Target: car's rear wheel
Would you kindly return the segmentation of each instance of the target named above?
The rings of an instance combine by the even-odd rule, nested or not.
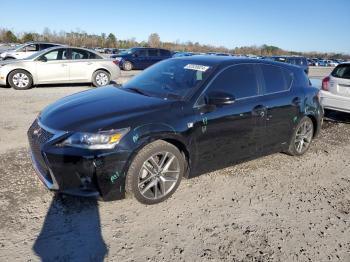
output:
[[[311,142],[313,138],[314,130],[314,126],[312,120],[308,117],[303,117],[297,126],[293,134],[287,153],[294,156],[298,156],[302,155],[309,149]]]
[[[122,66],[123,70],[127,71],[131,71],[133,68],[133,64],[131,62],[127,61],[125,61]]]
[[[132,162],[128,171],[126,186],[127,192],[132,194],[139,202],[146,204],[155,204],[163,201],[171,196],[175,192],[179,185],[183,176],[185,168],[185,160],[181,152],[173,145],[162,140],[158,140],[146,146],[137,154]]]
[[[103,70],[98,70],[93,74],[92,79],[93,85],[96,87],[104,86],[109,84],[110,82],[110,74],[107,72]]]
[[[31,76],[30,73],[24,70],[14,70],[9,74],[8,79],[10,86],[17,90],[25,90],[31,88],[33,81]]]

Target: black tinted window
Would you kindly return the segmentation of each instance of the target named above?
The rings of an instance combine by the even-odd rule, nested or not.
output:
[[[96,55],[95,53],[90,52],[86,50],[80,49],[71,49],[71,59],[75,60],[86,59],[100,59],[101,57]]]
[[[158,50],[156,49],[149,49],[148,51],[148,55],[151,56],[158,56]]]
[[[141,57],[145,57],[148,56],[148,53],[146,49],[141,49],[137,50],[136,54]]]
[[[158,50],[160,51],[160,56],[170,56],[170,51],[162,49]]]
[[[299,58],[295,58],[295,64],[300,66],[301,65],[302,65],[301,59]]]
[[[334,77],[341,78],[350,79],[350,65],[348,64],[341,64],[343,65],[339,65],[332,71],[331,75]]]
[[[247,65],[241,65],[233,66],[229,68],[224,71],[214,80],[209,89],[209,92],[213,90],[226,92],[234,95],[236,99],[254,96],[258,95],[258,89],[256,76],[255,71],[253,65]]]
[[[289,70],[281,68],[281,67],[270,65],[260,65],[262,72],[264,80],[264,94],[274,93],[288,90],[292,82],[293,78],[293,74]]]

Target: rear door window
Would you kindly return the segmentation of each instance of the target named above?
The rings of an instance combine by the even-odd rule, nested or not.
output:
[[[293,74],[289,70],[282,68],[278,66],[271,65],[267,65],[261,64],[263,65],[258,65],[260,66],[264,81],[264,85],[263,92],[265,94],[271,94],[279,92],[281,92],[289,90],[293,80]]]
[[[102,58],[94,53],[90,52],[86,50],[80,49],[71,49],[71,58],[72,60],[89,59],[100,59]]]
[[[350,79],[350,64],[341,64],[343,65],[338,65],[332,72],[331,74],[333,77],[346,79]]]
[[[138,50],[137,50],[136,54],[138,55],[136,56],[143,57],[147,57],[148,55],[148,50],[146,49],[140,49]]]
[[[254,66],[253,64],[243,64],[241,65],[233,66],[228,68],[221,73],[216,78],[212,83],[207,93],[211,91],[222,91],[234,95],[235,99],[240,99],[244,98],[257,96],[259,94],[258,89],[258,83]]]
[[[158,56],[158,49],[149,49],[148,51],[148,55],[152,57],[154,57]]]

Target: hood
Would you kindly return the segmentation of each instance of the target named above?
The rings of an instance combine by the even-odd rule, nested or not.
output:
[[[15,50],[17,48],[6,48],[4,49],[0,49],[0,55],[2,53],[11,52]]]
[[[44,125],[55,130],[68,131],[96,132],[100,130],[104,130],[130,127],[138,123],[130,123],[130,119],[134,119],[144,116],[149,113],[161,110],[162,112],[172,104],[171,101],[153,97],[149,97],[130,91],[124,90],[116,86],[109,86],[81,92],[61,99],[45,108],[40,115],[39,120]]]
[[[8,64],[12,64],[16,63],[23,62],[23,59],[8,59],[10,60],[6,60],[0,61],[0,66],[3,66]]]

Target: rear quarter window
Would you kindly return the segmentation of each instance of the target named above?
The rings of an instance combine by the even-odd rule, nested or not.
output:
[[[266,94],[271,94],[279,92],[281,92],[289,90],[293,81],[293,73],[287,69],[278,66],[270,65],[260,65],[264,81],[264,88],[263,93]]]
[[[339,78],[350,79],[350,64],[342,64],[344,65],[339,65],[332,71],[331,75],[334,77]]]

